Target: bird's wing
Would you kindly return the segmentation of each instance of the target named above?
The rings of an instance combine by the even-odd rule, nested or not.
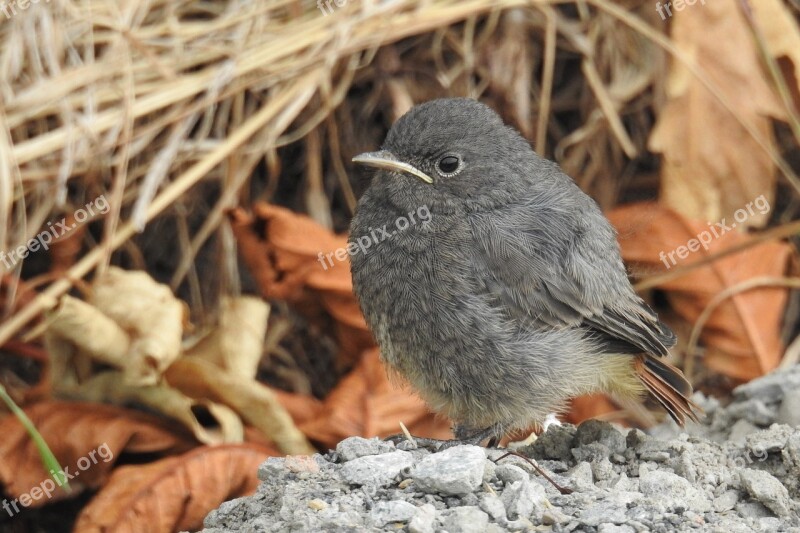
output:
[[[476,246],[473,266],[485,292],[504,313],[523,327],[545,328],[582,327],[590,331],[609,353],[646,353],[665,356],[668,347],[675,344],[675,336],[634,292],[628,280],[616,241],[615,232],[591,199],[572,197],[570,202],[547,202],[542,205],[512,205],[486,212],[472,213],[469,218]]]

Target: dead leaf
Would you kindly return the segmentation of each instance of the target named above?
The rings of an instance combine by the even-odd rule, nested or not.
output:
[[[128,271],[115,267],[110,267],[107,272],[95,280],[91,297],[89,302],[131,334],[131,344],[128,356],[130,361],[126,367],[126,375],[131,382],[149,385],[155,384],[165,369],[180,356],[185,308],[185,304],[176,298],[167,285],[157,283],[144,271]]]
[[[311,439],[320,442],[325,446],[332,447],[344,438],[354,435],[371,436],[385,436],[400,433],[399,422],[403,422],[414,435],[438,438],[452,438],[448,420],[434,415],[420,398],[407,389],[390,382],[385,369],[380,362],[377,349],[373,349],[364,355],[356,368],[341,380],[332,393],[325,399],[323,408],[317,417],[307,422],[299,424],[300,429]]]
[[[62,394],[85,401],[104,402],[120,405],[141,404],[178,422],[192,433],[198,441],[207,444],[238,443],[243,441],[244,431],[242,422],[237,414],[224,405],[202,398],[190,398],[182,392],[164,384],[156,385],[141,385],[129,383],[121,372],[107,371],[95,375],[74,389],[62,390]]]
[[[190,357],[184,357],[175,362],[168,370],[165,377],[170,385],[195,398],[207,398],[228,406],[241,416],[246,422],[262,431],[264,435],[272,439],[283,453],[296,454],[310,454],[316,451],[297,428],[289,415],[268,387],[252,379],[236,375],[218,367],[207,361]]]
[[[196,445],[189,435],[178,433],[163,420],[135,411],[102,404],[52,401],[39,403],[24,409],[63,467],[67,467],[70,474],[80,474],[69,482],[76,496],[84,487],[97,488],[104,483],[121,454],[170,454],[184,451]],[[15,498],[28,493],[51,476],[43,467],[37,448],[18,420],[13,415],[0,420],[0,481],[6,493]],[[33,507],[66,498],[67,494],[57,489],[50,499],[34,499]],[[79,467],[87,464],[83,458],[87,458],[93,463],[82,472]]]
[[[259,298],[246,297],[224,298],[220,305],[218,326],[196,344],[186,351],[188,357],[203,359],[235,376],[251,379],[255,378],[262,354],[270,309],[269,305]]]
[[[141,466],[124,466],[116,469],[103,489],[82,511],[73,529],[84,533],[112,531],[116,533],[147,531],[156,533],[202,529],[202,522],[206,515],[225,501],[252,494],[258,485],[257,468],[267,457],[279,455],[275,450],[251,444],[197,448],[179,457],[171,457]]]
[[[678,48],[695,61],[699,69],[707,73],[719,92],[732,105],[732,113],[679,61],[672,61],[667,84],[667,103],[659,113],[658,120],[649,140],[649,149],[663,155],[661,178],[661,196],[663,203],[690,220],[717,221],[730,217],[762,194],[773,204],[776,175],[775,166],[767,153],[735,117],[734,112],[770,145],[774,144],[771,117],[784,119],[785,113],[764,72],[752,34],[736,0],[718,0],[696,8],[675,13],[672,19],[672,37]],[[768,221],[768,214],[757,213],[743,220],[743,225],[761,227]]]
[[[713,312],[700,338],[706,347],[704,363],[708,368],[737,379],[749,380],[773,370],[779,363],[783,350],[780,338],[781,323],[788,296],[788,288],[757,288],[732,296]],[[661,272],[700,260],[712,254],[746,241],[748,237],[732,230],[708,241],[708,250],[700,245],[692,245],[698,250],[681,260],[676,251],[681,247],[686,247],[704,231],[711,232],[707,223],[689,221],[668,208],[655,204],[646,203],[626,206],[613,211],[607,215],[619,232],[619,240],[624,260],[653,273]],[[782,277],[785,273],[790,255],[790,246],[781,242],[768,242],[720,259],[706,266],[688,272],[679,278],[664,282],[659,288],[665,291],[672,307],[688,323],[693,324],[714,296],[724,290],[746,280],[761,276]],[[676,262],[674,267],[669,253]]]
[[[796,90],[800,90],[800,29],[796,20],[792,13],[781,0],[752,0],[750,4],[757,23],[765,39],[767,47],[775,59],[787,58],[794,64],[794,79],[788,79],[789,83],[794,85]]]

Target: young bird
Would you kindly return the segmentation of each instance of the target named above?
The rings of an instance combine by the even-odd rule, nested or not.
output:
[[[489,108],[474,99],[438,99],[415,107],[393,124],[380,151],[356,156],[354,162],[378,169],[360,200],[350,228],[350,243],[369,238],[377,228],[389,229],[388,237],[351,256],[353,286],[364,315],[380,347],[383,363],[406,379],[433,409],[452,418],[456,440],[478,444],[488,438],[494,443],[508,431],[542,423],[548,413],[563,410],[568,398],[601,391],[622,399],[639,399],[648,390],[679,424],[695,417],[691,386],[680,371],[662,360],[677,337],[635,293],[628,279],[613,229],[595,202],[553,163],[536,154],[525,139]],[[409,215],[424,207],[431,214],[428,222],[408,224]]]

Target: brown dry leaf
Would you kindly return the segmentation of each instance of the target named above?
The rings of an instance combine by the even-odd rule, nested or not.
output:
[[[728,109],[679,61],[672,61],[667,84],[668,101],[659,114],[658,121],[649,140],[650,151],[662,153],[661,189],[662,201],[688,219],[718,221],[764,194],[772,204],[775,185],[775,167],[770,158]],[[785,115],[781,102],[771,88],[763,69],[754,39],[736,0],[719,0],[676,13],[672,18],[672,37],[677,47],[694,60],[700,69],[705,72],[738,116],[770,144],[774,144],[770,116],[783,119]],[[759,227],[766,223],[769,215],[757,214],[745,220],[744,225]]]
[[[748,380],[769,372],[778,365],[783,349],[780,339],[781,323],[789,289],[768,287],[750,290],[732,296],[713,311],[702,333],[701,340],[706,347],[704,363],[707,367],[734,378]],[[690,264],[747,240],[747,236],[731,230],[709,241],[707,251],[701,246],[682,261],[673,253],[677,266],[673,266],[668,255],[709,229],[706,223],[689,221],[668,208],[655,204],[646,203],[627,206],[612,211],[608,216],[617,229],[624,259],[654,273]],[[679,278],[664,282],[658,287],[665,291],[672,307],[688,323],[693,324],[715,295],[746,280],[761,276],[782,277],[785,273],[790,255],[790,246],[781,242],[767,242],[730,256],[719,259],[708,265],[689,272]]]
[[[70,390],[62,390],[63,394],[86,401],[101,403],[106,402],[119,405],[141,404],[178,422],[191,431],[197,440],[205,444],[239,443],[243,441],[244,429],[242,422],[238,415],[226,406],[204,398],[194,399],[177,390],[163,384],[150,386],[130,384],[122,373],[113,371],[106,371],[92,377],[77,387]]]
[[[239,444],[195,449],[179,457],[168,458],[141,466],[124,466],[116,469],[103,489],[82,511],[73,529],[84,533],[112,531],[116,533],[147,531],[152,532],[194,531],[202,528],[202,522],[206,515],[225,501],[252,494],[258,485],[256,474],[259,465],[268,457],[279,455],[275,450],[252,444]]]
[[[784,2],[780,0],[754,0],[750,2],[757,25],[763,34],[770,53],[776,59],[787,58],[794,64],[794,79],[788,79],[789,83],[793,83],[798,91],[800,88],[800,30],[797,21]]]
[[[258,298],[244,296],[235,298],[226,297],[221,302],[218,326],[206,336],[185,352],[187,356],[206,360],[221,369],[227,370],[231,375],[251,379],[255,378],[259,363],[261,359],[270,309],[269,304]]]
[[[71,474],[81,474],[70,481],[74,496],[85,487],[95,488],[102,486],[120,454],[170,454],[184,451],[194,446],[196,442],[187,435],[180,435],[164,421],[139,412],[112,406],[89,403],[55,402],[43,402],[24,409],[50,447],[62,466]],[[29,492],[51,476],[43,467],[37,448],[15,416],[10,416],[0,420],[0,481],[6,493],[14,498]],[[67,494],[60,490],[53,492],[52,499],[34,500],[33,506],[40,506],[48,502],[66,498]],[[97,459],[83,472],[79,467],[86,464],[84,457]]]
[[[349,266],[349,258],[343,251],[338,255],[345,260],[337,260],[336,251],[346,249],[347,241],[345,236],[338,236],[327,230],[308,217],[271,204],[259,203],[254,205],[254,216],[249,216],[240,211],[233,213],[233,229],[239,243],[241,254],[257,281],[264,297],[292,300],[298,298],[304,286],[321,291],[323,300],[336,319],[349,324],[358,324],[362,329],[366,329],[366,325],[356,305],[342,309],[342,299],[355,304]],[[263,225],[263,236],[255,228]],[[333,304],[327,305],[328,297],[333,298]]]
[[[43,340],[52,359],[52,373],[56,387],[70,386],[80,381],[80,377],[75,375],[78,369],[86,366],[89,361],[77,361],[86,358],[114,366],[121,369],[126,367],[130,360],[128,356],[130,345],[130,337],[118,324],[95,307],[79,299],[66,295],[61,298],[57,307],[48,317],[48,326]]]
[[[108,271],[94,281],[90,303],[130,333],[132,338],[128,356],[130,361],[126,366],[126,374],[132,383],[155,384],[163,372],[181,354],[185,304],[176,298],[168,286],[156,282],[145,271],[128,271],[115,267],[109,267]]]
[[[313,454],[315,450],[294,424],[291,417],[268,387],[250,378],[243,377],[227,371],[205,360],[189,357],[183,357],[174,363],[168,370],[165,376],[169,384],[184,393],[196,398],[207,398],[228,406],[241,416],[246,422],[260,430],[266,436],[272,439],[283,453],[292,454]]]
[[[325,400],[323,409],[315,419],[298,425],[310,439],[321,442],[325,446],[332,447],[344,438],[352,435],[373,436],[386,436],[400,433],[399,422],[403,422],[413,435],[437,438],[452,438],[448,421],[444,418],[433,415],[422,400],[405,388],[390,382],[385,369],[380,362],[377,348],[364,354],[358,366],[342,380]]]

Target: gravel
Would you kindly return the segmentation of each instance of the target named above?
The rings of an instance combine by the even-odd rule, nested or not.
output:
[[[670,422],[653,429],[649,434],[637,429],[627,430],[595,419],[576,426],[552,426],[522,453],[535,459],[557,482],[575,491],[563,496],[519,457],[500,458],[505,451],[462,445],[435,453],[402,442],[400,451],[391,443],[355,437],[340,442],[335,451],[311,457],[270,458],[258,470],[262,482],[255,495],[226,502],[205,519],[205,533],[229,531],[405,531],[413,533],[529,531],[628,533],[645,531],[800,532],[800,366],[764,377],[735,389],[732,403],[723,408],[717,400],[696,393],[695,400],[708,414],[702,424],[689,424],[684,432]]]

